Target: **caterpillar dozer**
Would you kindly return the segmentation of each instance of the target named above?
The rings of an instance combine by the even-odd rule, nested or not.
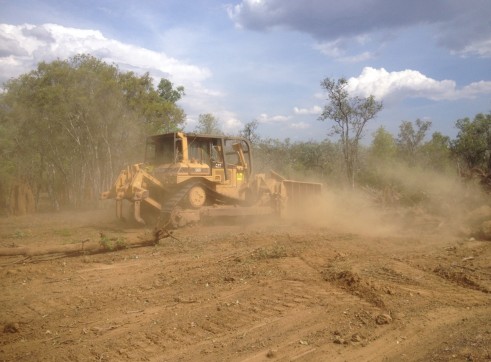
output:
[[[123,202],[130,206],[130,215],[137,223],[158,228],[177,228],[209,218],[224,218],[230,216],[247,216],[273,214],[282,215],[291,210],[299,207],[321,193],[321,184],[288,180],[273,171],[268,175],[253,173],[252,147],[249,141],[244,138],[177,132],[151,136],[147,138],[144,162],[127,167],[122,170],[110,190],[102,193],[101,199],[116,199],[116,216],[121,219],[125,219]]]

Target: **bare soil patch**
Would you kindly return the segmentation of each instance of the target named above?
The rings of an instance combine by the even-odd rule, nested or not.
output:
[[[257,221],[248,225],[202,225],[181,229],[155,246],[118,250],[102,254],[65,257],[59,255],[1,257],[0,262],[0,361],[41,361],[305,361],[491,361],[491,242],[444,234],[437,226],[386,234],[338,231],[332,227],[280,220],[274,223]],[[110,211],[95,211],[37,215],[0,219],[0,247],[51,247],[88,240],[99,241],[101,232],[124,242],[145,237],[145,229],[128,229],[114,221]]]

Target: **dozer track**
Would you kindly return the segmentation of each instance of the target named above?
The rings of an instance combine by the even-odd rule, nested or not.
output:
[[[176,220],[173,220],[173,213],[176,209],[179,204],[183,201],[185,197],[192,188],[200,184],[200,182],[191,182],[184,185],[170,198],[166,200],[163,204],[159,219],[157,225],[158,228],[174,228],[178,226],[175,224]]]
[[[235,206],[240,205],[245,206],[247,202],[228,197],[219,193],[209,187],[206,183],[197,180],[193,182],[189,182],[183,185],[168,199],[164,201],[157,225],[157,228],[177,228],[182,225],[179,219],[179,215],[186,214],[190,221],[199,221],[200,217],[200,209],[190,209],[188,205],[186,205],[186,197],[193,187],[198,186],[202,188],[206,193],[207,203],[215,205],[226,205]]]

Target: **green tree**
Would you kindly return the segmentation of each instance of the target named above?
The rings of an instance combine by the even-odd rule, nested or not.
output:
[[[430,141],[429,141],[422,146],[421,149],[424,159],[425,166],[433,170],[444,172],[449,172],[452,168],[452,163],[451,144],[449,136],[445,136],[439,132],[434,132]]]
[[[396,142],[394,138],[391,133],[387,132],[383,126],[380,126],[374,133],[372,142],[369,149],[369,156],[377,162],[381,162],[385,163],[395,159],[397,152],[397,147]]]
[[[456,140],[452,144],[452,150],[463,163],[468,170],[475,168],[479,168],[491,173],[491,113],[487,114],[477,114],[472,121],[468,118],[462,119],[456,121],[456,126],[459,130]]]
[[[417,119],[414,124],[409,121],[402,121],[402,122],[399,128],[397,143],[401,157],[411,165],[415,165],[417,163],[421,147],[427,132],[431,126],[431,121],[424,121]]]
[[[343,170],[341,147],[338,142],[334,143],[329,140],[325,140],[321,142],[313,141],[300,141],[292,143],[288,138],[283,141],[277,139],[265,138],[261,138],[257,143],[253,144],[254,158],[254,168],[256,173],[267,173],[272,170],[287,178],[309,181],[315,180],[322,181],[328,180],[331,182],[345,181]]]
[[[137,121],[141,126],[143,131],[146,135],[170,132],[181,130],[185,122],[185,114],[183,110],[175,104],[176,98],[171,94],[180,94],[181,97],[184,94],[172,88],[172,83],[165,79],[161,79],[159,86],[163,87],[165,83],[165,92],[161,89],[157,90],[154,89],[150,75],[146,73],[142,76],[136,76],[132,71],[119,75],[120,81],[127,105],[137,117]]]
[[[78,55],[67,60],[57,60],[50,63],[43,62],[38,64],[37,69],[7,82],[0,98],[0,139],[10,139],[0,147],[0,152],[8,157],[0,159],[0,184],[6,185],[13,178],[27,180],[39,199],[40,192],[47,192],[53,208],[64,206],[80,206],[97,200],[100,191],[107,189],[123,165],[140,159],[142,155],[136,156],[134,150],[141,147],[143,152],[144,139],[147,135],[169,128],[179,128],[184,122],[184,112],[173,103],[161,97],[154,87],[148,74],[138,76],[131,72],[123,73],[115,66],[107,64],[89,55]]]
[[[321,142],[312,141],[300,142],[296,142],[292,144],[289,151],[291,166],[295,172],[293,176],[305,180],[317,179],[322,180],[331,175],[335,169],[337,163],[336,159],[340,155],[337,146],[328,140]]]
[[[173,87],[173,83],[168,80],[164,78],[159,82],[158,89],[158,93],[161,98],[173,104],[180,100],[185,94],[185,90],[183,86],[179,86],[175,88]]]
[[[291,170],[291,165],[290,158],[291,154],[290,150],[291,146],[291,142],[288,138],[283,141],[277,139],[268,138],[264,139],[261,139],[259,143],[254,146],[254,165],[256,172],[265,173],[273,170],[281,174],[288,176]]]
[[[220,128],[219,123],[219,119],[213,115],[209,113],[205,114],[200,114],[199,116],[198,123],[195,128],[194,132],[202,134],[206,134],[219,135],[224,134]]]
[[[353,188],[355,184],[355,177],[357,170],[359,143],[363,135],[364,128],[368,121],[374,118],[383,107],[381,102],[377,102],[373,96],[364,98],[355,96],[355,97],[350,96],[347,88],[348,82],[344,77],[337,80],[326,78],[320,83],[322,87],[327,93],[327,99],[328,103],[324,108],[319,120],[332,120],[334,124],[332,128],[334,134],[338,134],[342,145],[344,161],[346,169],[346,174],[349,181]]]

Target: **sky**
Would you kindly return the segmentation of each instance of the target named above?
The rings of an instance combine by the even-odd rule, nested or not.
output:
[[[90,54],[125,71],[151,75],[156,86],[161,78],[167,78],[176,86],[184,86],[186,95],[178,103],[187,114],[186,131],[193,131],[200,114],[211,113],[217,118],[223,131],[235,135],[246,123],[257,120],[257,132],[264,138],[290,139],[294,141],[320,141],[329,137],[332,123],[318,120],[328,97],[321,87],[321,80],[347,78],[350,96],[366,97],[372,95],[383,104],[383,110],[365,126],[365,139],[369,141],[375,130],[381,126],[396,136],[401,122],[419,119],[432,122],[430,133],[438,131],[452,138],[456,136],[455,120],[491,112],[491,0],[234,0],[160,0],[70,0],[0,0],[0,83],[35,69],[39,62],[66,59],[80,53]]]

